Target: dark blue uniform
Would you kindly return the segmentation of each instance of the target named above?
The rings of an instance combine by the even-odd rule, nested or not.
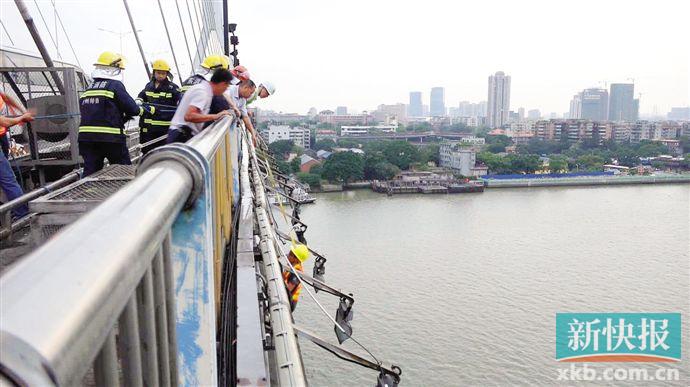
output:
[[[138,99],[146,103],[152,103],[154,107],[154,114],[149,114],[145,112],[140,119],[139,123],[140,131],[140,143],[144,143],[166,135],[177,106],[181,98],[181,94],[178,86],[171,82],[165,80],[156,87],[154,81],[149,82],[139,94]],[[159,146],[164,144],[164,142],[159,142],[153,145],[145,147],[142,151],[145,153]]]
[[[192,87],[204,81],[206,79],[202,76],[197,74],[195,74],[185,80],[182,84],[182,87],[180,88],[180,92],[183,93],[190,89]]]
[[[111,164],[131,164],[124,131],[124,125],[132,117],[140,115],[144,112],[144,108],[138,106],[134,100],[127,92],[124,86],[120,81],[102,78],[94,78],[94,83],[80,96],[80,108],[81,120],[78,137],[80,154],[84,160],[84,170],[83,175],[87,176],[103,168],[106,157]]]

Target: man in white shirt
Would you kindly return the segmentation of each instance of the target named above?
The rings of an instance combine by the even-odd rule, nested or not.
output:
[[[255,136],[253,125],[247,111],[247,98],[251,97],[256,89],[255,83],[251,80],[245,80],[236,85],[231,85],[225,93],[226,98],[228,98],[233,102],[235,107],[240,111],[243,122],[252,135]]]
[[[168,134],[167,143],[181,142],[185,142],[201,131],[205,122],[214,121],[231,113],[225,110],[215,114],[208,114],[213,96],[218,96],[223,94],[228,88],[233,78],[232,74],[227,70],[221,68],[215,71],[209,82],[205,80],[189,89],[182,98],[172,119]]]

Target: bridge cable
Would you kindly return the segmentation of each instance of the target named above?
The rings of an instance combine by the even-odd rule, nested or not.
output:
[[[62,61],[62,57],[57,44],[56,40],[50,30],[45,19],[40,7],[39,8],[38,4],[36,0],[34,0],[34,3],[37,9],[45,27],[52,42],[56,49],[57,54],[60,59]]]
[[[304,289],[312,300],[316,303],[319,308],[335,325],[339,330],[348,335],[350,339],[370,355],[381,369],[382,363],[370,350],[345,331],[338,323],[326,310],[311,291],[310,291],[308,286],[303,286]],[[301,283],[305,283],[299,273],[294,267],[285,254],[282,248],[277,248],[281,256],[287,263],[291,271],[298,279]],[[276,184],[270,166],[266,165],[270,183],[275,188]],[[279,200],[281,214],[287,224],[289,224],[286,213],[281,201]],[[272,227],[270,230],[271,234],[272,232],[274,244],[277,244],[278,237],[274,229]],[[294,236],[294,230],[291,230],[290,237],[293,248],[296,244]],[[243,124],[242,126],[244,134],[249,137]],[[255,153],[252,158],[256,159]],[[273,224],[277,227],[277,224]]]
[[[213,24],[214,24],[211,20],[209,15],[208,4],[205,0],[200,0],[200,13],[205,26],[207,30],[207,36],[210,39],[210,33],[213,28],[214,31]],[[213,53],[217,52],[216,48],[213,44],[214,40],[210,40],[210,43],[207,39],[207,45],[211,47],[211,52]]]
[[[57,16],[57,19],[65,36],[67,40],[74,57],[76,61],[78,66],[83,69],[78,57],[73,46],[70,38],[66,30],[62,21],[59,13],[56,8],[56,5],[55,0],[50,0],[52,1],[52,5]]]
[[[152,79],[152,74],[147,62],[137,31],[135,24],[128,5],[127,0],[123,0],[125,8],[132,30],[134,36],[139,50],[148,79]]]
[[[194,39],[195,49],[195,54],[199,61],[200,63],[203,59],[200,57],[203,56],[199,54],[199,40],[197,39],[197,35],[195,30],[191,12],[189,5],[189,0],[185,0],[185,2],[189,18],[192,34]],[[192,70],[194,73],[194,68]]]
[[[14,43],[14,42],[4,24],[1,19],[0,21],[0,25],[2,25],[2,27],[5,33],[9,39],[12,46],[16,45]]]
[[[205,39],[204,33],[205,27],[201,24],[201,19],[198,12],[197,5],[196,1],[192,0],[192,2],[194,9],[196,17],[198,29],[199,29],[199,37],[202,44],[203,53],[202,57],[204,57],[208,55],[208,51],[207,36]],[[200,60],[204,60],[201,58],[200,56]]]
[[[178,0],[175,0],[175,2],[179,19],[183,34],[188,55],[190,62],[191,73],[194,73],[194,64],[192,59],[188,41],[186,33],[186,29],[185,29],[180,10]]]
[[[157,0],[158,3],[161,16],[164,26],[167,37],[171,50],[173,58],[180,80],[181,83],[185,80],[182,78],[182,74],[180,71],[179,67],[172,42],[169,32],[167,24],[163,10],[160,0]]]

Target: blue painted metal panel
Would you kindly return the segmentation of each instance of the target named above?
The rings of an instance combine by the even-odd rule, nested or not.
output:
[[[180,213],[171,230],[171,257],[173,264],[173,276],[175,284],[177,340],[177,349],[179,370],[178,375],[180,385],[188,386],[211,385],[217,384],[216,325],[214,291],[213,253],[212,178],[208,164],[205,164],[205,186],[204,191],[193,207]]]

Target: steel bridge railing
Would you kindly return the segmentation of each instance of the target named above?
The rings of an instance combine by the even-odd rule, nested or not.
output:
[[[0,381],[23,385],[70,385],[79,384],[148,386],[213,385],[218,381],[216,339],[221,296],[221,274],[226,250],[232,231],[232,207],[239,202],[239,161],[241,137],[234,118],[227,117],[215,123],[186,144],[171,144],[156,149],[141,160],[134,180],[79,220],[65,229],[0,277]]]

